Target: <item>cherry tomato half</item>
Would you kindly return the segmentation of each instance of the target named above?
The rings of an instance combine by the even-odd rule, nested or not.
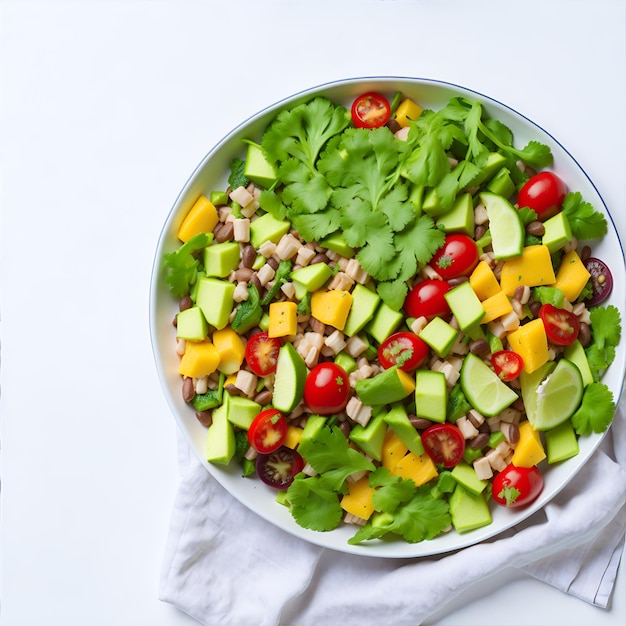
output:
[[[539,316],[543,321],[548,341],[556,345],[565,346],[572,344],[577,339],[579,331],[579,322],[577,317],[572,312],[558,308],[548,303],[542,305],[539,311]]]
[[[304,468],[304,461],[300,454],[294,450],[283,445],[275,451],[269,454],[259,454],[256,460],[255,465],[257,475],[261,481],[273,488],[280,490],[286,490],[293,481],[294,477]]]
[[[403,308],[408,316],[417,318],[423,316],[430,320],[436,316],[445,317],[450,314],[450,308],[444,296],[450,289],[450,285],[444,280],[427,279],[416,283],[406,297]]]
[[[524,207],[528,207],[536,212],[539,220],[543,221],[553,216],[561,210],[563,201],[567,193],[567,189],[565,183],[557,176],[551,172],[545,171],[537,174],[529,179],[522,187],[518,195],[517,203],[520,208]]]
[[[593,289],[593,294],[586,302],[587,306],[595,306],[607,299],[611,292],[613,287],[613,277],[607,265],[601,260],[597,258],[591,257],[584,261],[585,268],[590,272]]]
[[[467,235],[461,234],[451,234],[446,237],[443,245],[430,260],[429,264],[439,275],[444,280],[448,280],[462,276],[466,276],[470,274],[478,263],[479,255],[478,248],[474,240]]]
[[[502,381],[511,381],[515,379],[520,375],[524,365],[522,357],[512,350],[502,350],[492,354],[491,358],[491,362],[495,372]]]
[[[247,436],[249,444],[260,454],[268,454],[276,450],[284,443],[287,432],[287,423],[283,414],[276,409],[270,408],[260,412],[253,420],[248,430]]]
[[[378,359],[381,365],[386,369],[396,365],[405,372],[412,372],[423,364],[429,353],[429,348],[427,344],[414,333],[406,331],[400,331],[391,335],[380,344],[378,351]]]
[[[465,439],[458,427],[452,424],[446,423],[431,425],[422,433],[421,438],[426,452],[435,464],[441,464],[447,468],[457,465],[462,459],[465,449]]]
[[[276,368],[279,352],[281,345],[279,338],[269,338],[268,332],[260,332],[251,336],[246,344],[245,353],[245,358],[248,365],[252,372],[259,376],[265,376],[274,372]]]
[[[338,413],[344,409],[348,401],[350,389],[348,375],[342,367],[332,362],[322,362],[311,369],[306,378],[304,390],[304,401],[311,411],[320,415],[330,415]]]
[[[390,105],[386,98],[378,93],[370,92],[362,95],[355,99],[351,108],[351,114],[354,125],[358,128],[377,128],[385,125],[388,121],[390,117]]]
[[[535,466],[527,468],[510,464],[494,477],[492,485],[492,497],[494,501],[503,506],[510,508],[526,506],[535,500],[542,491],[544,483],[541,471]]]

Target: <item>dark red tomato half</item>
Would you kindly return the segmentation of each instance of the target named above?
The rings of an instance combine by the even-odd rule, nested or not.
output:
[[[358,128],[376,128],[384,126],[389,120],[391,111],[389,102],[385,97],[378,93],[372,92],[368,92],[355,99],[351,108],[351,114],[354,125]]]
[[[520,208],[524,207],[528,207],[536,212],[539,220],[543,221],[553,216],[561,210],[563,201],[567,193],[567,188],[564,182],[557,176],[551,172],[545,171],[537,174],[529,179],[522,187],[518,195],[517,203]]]
[[[522,357],[512,350],[502,350],[492,354],[491,358],[491,362],[495,372],[502,381],[511,381],[517,378],[521,373],[524,365]]]
[[[445,317],[450,314],[450,308],[444,296],[450,289],[450,285],[444,280],[427,279],[416,283],[406,297],[403,308],[408,316],[418,318],[423,316],[430,320],[436,316]]]
[[[303,397],[305,403],[313,413],[321,415],[330,415],[338,413],[344,409],[348,401],[350,390],[348,375],[342,367],[332,362],[322,362],[312,368],[306,378]]]
[[[446,237],[443,245],[430,260],[429,264],[439,275],[444,280],[448,280],[462,276],[466,276],[470,274],[477,265],[479,257],[478,247],[472,238],[463,234],[451,234]]]
[[[587,306],[595,306],[603,302],[609,297],[613,287],[613,277],[607,265],[600,259],[593,257],[589,257],[584,262],[586,269],[590,272],[593,292],[590,298],[586,300]]]
[[[579,322],[577,317],[572,312],[559,308],[547,303],[542,305],[539,311],[539,316],[543,322],[545,328],[548,341],[554,344],[562,346],[566,346],[571,344],[577,339],[579,331]]]
[[[293,481],[294,477],[304,468],[304,461],[301,455],[294,450],[283,445],[275,451],[269,454],[259,454],[255,463],[256,473],[260,480],[271,487],[280,490],[286,490]]]
[[[262,411],[255,417],[250,426],[247,434],[249,444],[259,453],[264,454],[268,454],[276,450],[284,443],[287,432],[287,423],[283,414],[276,409],[271,408]]]
[[[380,344],[378,351],[378,359],[381,365],[386,369],[396,365],[405,372],[412,372],[423,364],[429,353],[429,346],[414,333],[406,331],[400,331],[391,335]]]
[[[252,372],[260,376],[265,376],[275,372],[280,348],[281,344],[279,338],[269,338],[268,332],[260,332],[251,336],[246,345],[245,354],[245,358],[248,365]]]
[[[528,468],[520,467],[510,464],[495,476],[492,483],[492,498],[500,505],[510,508],[526,506],[535,500],[542,491],[544,483],[541,471],[535,466]]]
[[[445,423],[441,424],[435,424],[429,427],[422,433],[421,438],[423,444],[426,452],[435,464],[440,464],[447,468],[457,465],[462,459],[465,449],[465,439],[458,427],[452,424]]]

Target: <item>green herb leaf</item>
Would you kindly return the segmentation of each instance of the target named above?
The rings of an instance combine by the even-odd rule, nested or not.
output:
[[[580,192],[570,192],[566,196],[563,202],[562,209],[566,216],[572,231],[573,236],[580,240],[599,238],[605,235],[608,229],[606,218],[603,214],[595,210],[591,204],[583,200],[582,196]]]
[[[593,382],[586,386],[583,396],[581,405],[571,418],[572,424],[578,435],[587,435],[591,433],[602,433],[607,429],[613,419],[616,408],[612,393],[608,387],[604,384],[599,382]]]
[[[170,289],[170,293],[175,297],[180,298],[189,293],[190,286],[196,282],[200,261],[194,257],[194,252],[200,250],[208,245],[212,239],[212,234],[203,233],[199,233],[180,246],[177,250],[164,254],[164,262],[167,273],[165,280]]]

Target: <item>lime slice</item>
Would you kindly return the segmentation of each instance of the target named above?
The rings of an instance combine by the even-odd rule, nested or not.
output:
[[[486,209],[489,220],[489,230],[491,235],[493,252],[496,259],[505,259],[521,255],[524,247],[525,231],[517,209],[504,197],[490,192],[484,192],[480,194],[480,198]]]
[[[461,370],[460,381],[462,390],[470,404],[483,415],[488,417],[496,415],[509,406],[518,399],[517,393],[505,384],[485,362],[476,355],[469,353],[465,358]]]
[[[304,388],[308,370],[302,357],[296,350],[291,343],[286,343],[280,348],[274,382],[273,402],[273,406],[280,411],[287,413],[291,412],[303,397]]]
[[[526,414],[529,420],[532,424],[535,418],[538,396],[537,391],[540,385],[554,369],[556,365],[556,361],[548,361],[529,374],[523,369],[519,379],[521,388],[521,392]]]
[[[576,365],[567,359],[561,358],[558,362],[554,370],[537,388],[536,406],[533,414],[527,414],[528,419],[535,430],[542,431],[548,430],[561,424],[570,418],[580,405],[582,398],[584,387],[581,374]]]

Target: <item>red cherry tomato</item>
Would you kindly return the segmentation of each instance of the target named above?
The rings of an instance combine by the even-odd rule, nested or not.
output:
[[[491,358],[491,362],[495,372],[502,381],[511,381],[519,377],[523,368],[523,360],[521,356],[512,350],[502,350],[492,354]]]
[[[397,364],[402,371],[411,372],[421,366],[427,358],[429,351],[428,345],[415,334],[407,331],[400,331],[391,335],[380,344],[378,351],[378,359],[381,365],[387,369]]]
[[[332,362],[322,362],[315,366],[308,374],[305,382],[304,393],[304,401],[311,411],[320,415],[330,415],[338,413],[344,409],[347,403],[350,390],[348,375],[342,367]]]
[[[246,345],[245,354],[245,358],[248,365],[252,372],[260,376],[265,376],[274,372],[276,368],[278,356],[281,345],[279,338],[269,338],[267,332],[260,332],[251,336]]]
[[[429,265],[439,274],[443,280],[448,280],[462,276],[466,276],[470,274],[478,263],[479,255],[478,248],[474,240],[469,236],[462,234],[454,234],[446,236],[444,244],[429,261]]]
[[[435,464],[441,464],[447,468],[457,465],[462,459],[465,449],[465,439],[458,427],[452,424],[446,423],[436,424],[429,427],[422,433],[421,438],[426,452]]]
[[[538,217],[542,221],[553,216],[561,210],[563,201],[567,193],[567,189],[565,183],[557,176],[551,172],[545,171],[537,174],[529,179],[522,187],[518,195],[517,203],[520,208],[527,207],[535,211]]]
[[[577,317],[572,312],[559,308],[547,303],[542,305],[539,311],[539,316],[542,320],[545,328],[548,341],[556,345],[565,346],[572,344],[577,339],[579,331],[579,322]]]
[[[352,105],[351,114],[354,125],[358,128],[377,128],[385,125],[388,121],[390,117],[390,105],[386,98],[380,94],[374,92],[370,92],[362,95],[355,99]]]
[[[284,443],[287,432],[287,423],[283,414],[276,409],[271,408],[262,411],[255,417],[250,426],[247,434],[250,445],[260,454],[268,454],[276,450]]]
[[[427,279],[416,283],[408,294],[403,306],[404,310],[408,316],[417,318],[423,316],[430,320],[435,316],[444,317],[450,315],[450,308],[444,296],[450,289],[450,285],[444,280]]]
[[[275,451],[269,454],[259,454],[256,460],[255,465],[257,475],[261,481],[273,488],[280,490],[286,490],[293,481],[294,477],[304,468],[304,461],[300,454],[294,450],[283,445]]]
[[[588,307],[598,305],[608,298],[613,288],[613,277],[607,265],[601,260],[597,258],[591,257],[584,261],[585,268],[590,272],[593,289],[592,296],[585,301]]]
[[[535,500],[542,491],[544,483],[541,471],[535,466],[528,468],[520,467],[510,464],[495,476],[492,483],[492,497],[494,501],[503,506],[510,508],[526,506]]]

